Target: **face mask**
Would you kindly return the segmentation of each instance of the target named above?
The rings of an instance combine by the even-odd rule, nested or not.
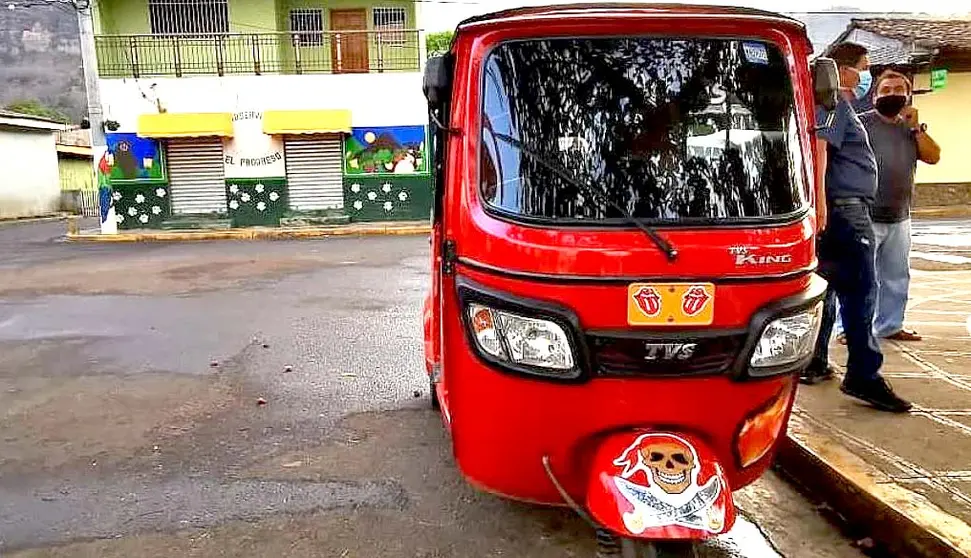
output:
[[[872,76],[869,70],[859,71],[859,82],[854,91],[855,95],[859,99],[863,98],[869,91],[872,85]]]
[[[885,117],[890,118],[896,117],[907,103],[907,97],[902,95],[888,95],[875,100],[875,107],[879,113]]]

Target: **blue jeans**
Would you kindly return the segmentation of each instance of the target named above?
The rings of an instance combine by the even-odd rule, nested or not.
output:
[[[881,338],[893,335],[903,330],[904,317],[909,296],[911,235],[911,219],[895,223],[873,223],[874,235],[876,240],[875,263],[878,287],[876,313],[873,326],[876,337]],[[842,321],[837,313],[835,330],[838,335],[843,333]]]
[[[873,324],[877,295],[875,260],[876,242],[868,207],[860,203],[849,205],[830,205],[828,226],[818,239],[820,274],[830,282],[814,360],[824,365],[828,362],[828,347],[837,315],[836,301],[839,301],[839,312],[845,329],[849,354],[846,378],[847,382],[866,382],[878,378],[883,361],[883,356],[873,331]]]

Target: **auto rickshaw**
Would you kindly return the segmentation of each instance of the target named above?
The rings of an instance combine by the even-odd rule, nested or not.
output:
[[[816,274],[815,231],[814,113],[815,105],[834,106],[837,82],[833,64],[810,64],[811,46],[802,23],[769,12],[708,6],[587,4],[516,9],[473,18],[459,25],[449,51],[428,61],[424,85],[430,115],[434,184],[431,287],[424,304],[425,355],[434,406],[441,411],[459,470],[472,485],[500,496],[538,504],[570,506],[595,526],[601,553],[628,556],[693,556],[698,542],[731,530],[736,515],[731,492],[756,481],[768,468],[791,411],[799,373],[809,364],[819,328],[826,282]]]

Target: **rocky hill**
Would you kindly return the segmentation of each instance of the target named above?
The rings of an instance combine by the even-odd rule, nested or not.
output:
[[[65,8],[50,6],[16,7],[10,9],[11,4],[0,2],[0,106],[19,100],[36,100],[63,113],[76,122],[85,114],[85,100],[76,15]]]

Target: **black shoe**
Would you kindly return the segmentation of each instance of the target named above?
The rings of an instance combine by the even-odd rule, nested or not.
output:
[[[881,376],[874,380],[862,382],[857,381],[851,382],[844,380],[840,388],[842,392],[849,396],[859,399],[868,403],[880,410],[896,413],[905,413],[911,411],[913,404],[896,395],[889,383]]]
[[[814,385],[832,379],[837,372],[833,366],[827,363],[824,364],[814,360],[800,376],[800,382],[807,385]]]

